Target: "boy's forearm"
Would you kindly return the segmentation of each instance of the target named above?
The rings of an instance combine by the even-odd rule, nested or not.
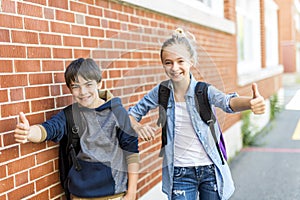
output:
[[[135,197],[137,190],[137,185],[139,173],[138,174],[139,168],[139,163],[129,163],[128,166],[128,189],[127,194],[134,195]]]

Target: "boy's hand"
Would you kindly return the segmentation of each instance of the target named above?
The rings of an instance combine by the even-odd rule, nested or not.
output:
[[[250,102],[251,109],[254,114],[264,114],[265,112],[265,101],[264,99],[260,94],[258,90],[257,84],[255,83],[253,83],[252,86],[253,97],[251,101]]]
[[[22,112],[20,112],[19,117],[20,121],[16,126],[14,137],[15,137],[15,141],[20,143],[24,143],[28,142],[28,139],[30,131],[30,126],[28,121],[24,113]]]
[[[131,195],[128,193],[123,197],[122,196],[121,200],[136,200],[136,194]]]

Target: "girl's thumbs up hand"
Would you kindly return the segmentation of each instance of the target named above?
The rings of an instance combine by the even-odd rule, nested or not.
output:
[[[257,84],[255,83],[252,84],[252,89],[253,97],[251,101],[250,102],[251,109],[254,114],[261,114],[265,113],[265,102],[264,98],[260,95]]]
[[[30,131],[30,126],[29,122],[26,117],[24,113],[22,112],[20,112],[19,116],[20,122],[16,125],[15,134],[14,132],[15,141],[20,143],[24,143],[28,142],[28,139]]]

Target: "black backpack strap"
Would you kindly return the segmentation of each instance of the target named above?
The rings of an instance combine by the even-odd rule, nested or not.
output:
[[[157,121],[157,125],[162,127],[162,132],[161,139],[162,143],[161,147],[160,156],[163,156],[163,149],[164,147],[167,143],[167,132],[166,134],[167,126],[167,109],[170,92],[170,88],[169,90],[168,85],[169,80],[167,80],[162,82],[161,82],[159,86],[158,102],[159,104],[159,117]]]
[[[202,120],[209,126],[215,143],[220,157],[223,165],[225,164],[224,161],[218,142],[218,140],[216,136],[214,125],[216,121],[216,118],[213,112],[209,103],[208,96],[208,90],[209,84],[204,82],[198,82],[195,88],[195,94],[196,96],[195,101],[196,108]]]
[[[64,108],[63,110],[65,114],[66,120],[66,130],[67,135],[64,135],[62,139],[60,140],[59,151],[59,165],[60,179],[62,186],[64,189],[67,200],[71,199],[69,190],[68,189],[68,183],[67,176],[68,178],[68,173],[73,164],[76,170],[81,170],[81,167],[78,161],[76,156],[80,150],[80,142],[79,131],[82,131],[82,129],[75,125],[74,118],[77,118],[79,113],[75,111],[78,111],[78,106],[77,104],[73,104]]]

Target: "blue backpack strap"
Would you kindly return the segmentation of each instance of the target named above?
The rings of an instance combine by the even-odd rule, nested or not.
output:
[[[161,140],[162,144],[161,146],[160,157],[164,156],[163,155],[163,149],[164,147],[167,143],[167,132],[166,134],[167,126],[167,110],[168,102],[170,94],[170,89],[168,88],[168,84],[169,80],[167,80],[162,82],[161,82],[159,86],[158,102],[159,104],[159,117],[157,121],[157,125],[162,127],[162,131]]]
[[[195,88],[195,93],[196,97],[195,100],[196,102],[195,103],[197,110],[200,115],[201,119],[209,126],[217,149],[223,165],[225,164],[221,151],[215,131],[214,125],[216,121],[216,118],[213,112],[209,103],[208,96],[208,90],[209,84],[204,82],[198,82]]]

